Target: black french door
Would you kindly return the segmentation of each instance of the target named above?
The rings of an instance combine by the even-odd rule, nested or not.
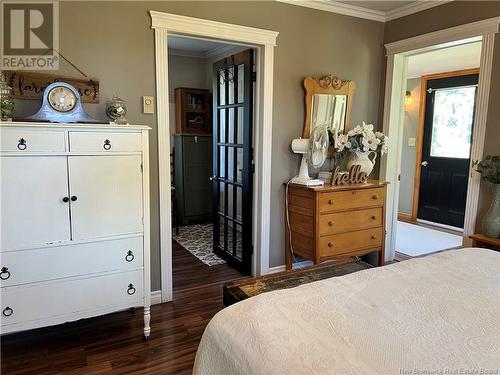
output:
[[[253,91],[253,55],[254,51],[250,49],[224,59],[214,64],[213,69],[213,168],[214,174],[211,179],[213,184],[214,230],[214,253],[245,274],[251,274],[252,246],[252,185],[253,181],[252,158]]]
[[[427,80],[426,94],[424,127],[418,212],[417,218],[461,228],[463,228],[465,212],[473,128],[478,74],[465,75],[431,80]]]

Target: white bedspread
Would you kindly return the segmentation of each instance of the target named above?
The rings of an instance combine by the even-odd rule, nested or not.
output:
[[[198,375],[283,374],[461,374],[500,373],[500,253],[489,250],[475,248],[450,251],[308,284],[291,289],[272,292],[253,297],[224,309],[213,318],[205,330],[197,354],[193,374]]]

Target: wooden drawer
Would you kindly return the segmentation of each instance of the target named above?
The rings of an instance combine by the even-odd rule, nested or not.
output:
[[[118,270],[126,271],[143,267],[143,236],[139,237],[116,240],[61,246],[52,247],[2,253],[1,267],[7,267],[6,271],[0,273],[0,285],[4,287],[35,282],[65,278]]]
[[[327,236],[320,237],[319,242],[319,247],[320,257],[326,257],[338,255],[358,250],[376,248],[382,245],[383,237],[383,227],[377,227],[379,228],[367,229],[354,232],[349,232]]]
[[[2,127],[0,131],[0,145],[2,152],[65,152],[65,132],[62,130],[41,129],[19,128],[11,128]]]
[[[329,212],[340,210],[364,208],[379,206],[383,206],[385,201],[385,188],[375,188],[373,189],[361,189],[346,191],[342,191],[326,193],[321,193],[319,197],[319,209],[320,213]]]
[[[376,208],[355,210],[346,212],[327,214],[320,215],[319,222],[319,229],[320,235],[325,235],[359,230],[368,228],[381,226],[383,222],[383,207],[378,207]]]
[[[74,314],[76,319],[77,315],[92,310],[114,306],[118,308],[134,307],[142,304],[143,296],[143,275],[142,270],[78,279],[47,282],[7,288],[2,288],[1,295],[1,323],[2,327],[17,323],[38,320],[43,320],[53,317]],[[60,322],[73,320],[68,318]],[[129,288],[130,283],[135,290]]]
[[[87,132],[69,131],[70,152],[137,152],[142,150],[142,137],[141,133],[131,133],[125,132],[121,133],[117,132]]]

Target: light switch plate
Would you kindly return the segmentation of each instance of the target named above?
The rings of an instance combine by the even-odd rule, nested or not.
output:
[[[143,96],[143,113],[146,114],[154,114],[154,97],[152,96]]]
[[[415,147],[416,145],[416,138],[408,138],[408,146],[411,147]]]

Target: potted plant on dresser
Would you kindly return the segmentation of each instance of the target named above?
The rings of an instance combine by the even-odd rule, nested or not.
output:
[[[482,227],[485,235],[492,238],[500,238],[500,156],[494,156],[488,155],[481,161],[477,165],[476,169],[481,175],[482,180],[492,184],[493,188],[493,199],[490,207],[483,220]]]

